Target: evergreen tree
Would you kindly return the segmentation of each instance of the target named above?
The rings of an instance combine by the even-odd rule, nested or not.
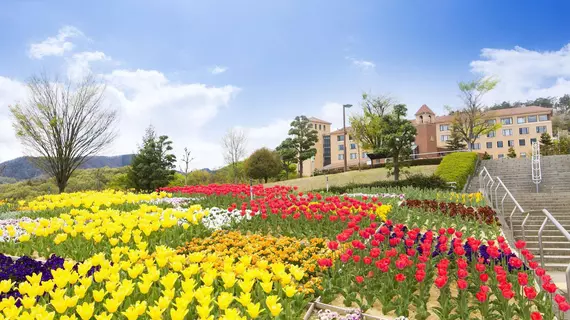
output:
[[[133,158],[128,174],[130,187],[134,188],[138,191],[152,192],[161,187],[167,186],[174,177],[174,171],[176,159],[175,155],[170,154],[172,142],[165,135],[157,137],[152,125],[147,129],[143,139],[143,143],[138,152]]]
[[[277,153],[273,152],[266,148],[262,148],[257,150],[246,160],[245,165],[246,172],[247,176],[253,179],[263,179],[266,184],[269,178],[277,176],[280,172],[282,168],[282,164]]]
[[[296,154],[298,166],[299,177],[302,177],[303,171],[303,161],[311,158],[316,155],[316,149],[314,146],[318,139],[318,132],[312,128],[308,118],[303,115],[301,116],[297,116],[291,124],[291,127],[288,133],[291,137],[292,145],[296,151]]]
[[[508,152],[507,157],[512,158],[516,158],[517,156],[517,155],[513,147],[510,147],[508,150]]]
[[[554,154],[553,146],[554,144],[552,140],[550,135],[546,132],[541,134],[540,143],[540,151],[541,155],[550,155]]]
[[[292,138],[286,138],[276,149],[281,159],[282,164],[285,171],[286,179],[288,179],[289,172],[291,171],[291,165],[296,163],[297,159],[297,152],[294,145]]]
[[[466,149],[466,145],[461,137],[454,131],[451,134],[450,138],[446,143],[446,149],[450,151],[464,150]]]
[[[393,160],[392,164],[393,168],[394,181],[399,181],[400,165],[400,161],[402,157],[409,156],[412,152],[411,147],[417,132],[413,124],[405,118],[407,111],[406,105],[402,104],[394,105],[392,112],[384,116],[384,120],[385,126],[383,131],[384,141],[383,151],[389,155]]]

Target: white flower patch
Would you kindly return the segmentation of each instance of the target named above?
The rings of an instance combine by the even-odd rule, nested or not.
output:
[[[145,202],[152,205],[164,204],[164,203],[172,205],[175,208],[181,208],[181,206],[200,201],[204,199],[206,199],[202,197],[194,198],[173,197],[171,198],[161,198],[148,201]]]
[[[246,214],[242,216],[242,211],[238,209],[234,209],[233,211],[229,211],[226,209],[222,209],[217,207],[213,207],[209,209],[208,208],[209,214],[203,217],[202,220],[203,225],[212,230],[218,230],[224,227],[229,226],[234,222],[239,222],[245,219],[249,221],[252,217],[252,210],[245,210]],[[258,215],[257,211],[254,215]]]
[[[24,229],[20,227],[20,222],[36,222],[40,219],[31,219],[27,217],[24,217],[16,219],[8,219],[0,220],[0,231],[1,233],[0,238],[0,242],[12,241],[16,241],[20,236],[26,233]]]
[[[405,195],[403,194],[384,193],[376,194],[355,193],[354,193],[349,193],[351,194],[342,194],[351,197],[367,197],[372,198],[374,197],[379,199],[382,198],[398,198],[401,200],[405,199]]]

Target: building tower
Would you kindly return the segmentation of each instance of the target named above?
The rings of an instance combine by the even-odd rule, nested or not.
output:
[[[417,134],[415,139],[415,143],[418,148],[413,153],[427,153],[438,152],[436,136],[436,115],[428,106],[424,104],[418,110],[415,115],[415,126],[417,130]],[[432,155],[437,157],[437,154]]]

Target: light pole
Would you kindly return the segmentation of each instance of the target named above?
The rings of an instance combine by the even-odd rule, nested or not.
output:
[[[350,104],[344,104],[343,107],[343,114],[344,142],[344,171],[345,173],[348,169],[347,166],[347,139],[346,120],[345,113],[346,108],[349,108],[353,106]]]

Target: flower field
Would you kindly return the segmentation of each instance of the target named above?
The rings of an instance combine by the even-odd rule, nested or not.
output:
[[[110,191],[43,196],[28,202],[2,204],[10,210],[0,224],[0,319],[303,319],[311,302],[317,300],[340,307],[358,308],[342,319],[361,319],[363,312],[390,319],[401,317],[416,319],[560,319],[570,306],[521,240],[510,244],[502,237],[497,217],[479,193],[469,195],[412,189],[388,190],[365,190],[343,195],[298,192],[296,188],[237,185],[210,185],[165,189],[149,195]],[[336,312],[323,310],[313,312],[312,319],[341,319]]]

